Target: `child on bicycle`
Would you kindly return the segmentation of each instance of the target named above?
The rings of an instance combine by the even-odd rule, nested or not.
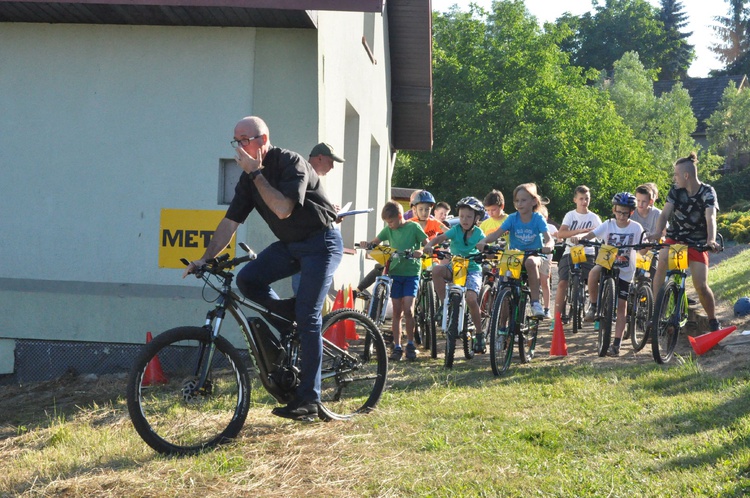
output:
[[[556,236],[561,239],[568,239],[565,244],[565,249],[558,265],[558,281],[555,302],[555,317],[558,312],[564,316],[566,305],[566,300],[571,269],[573,265],[571,261],[570,250],[573,244],[569,241],[569,237],[585,235],[602,223],[600,217],[588,209],[591,197],[590,190],[586,185],[580,185],[575,188],[573,201],[577,208],[568,212],[564,217]],[[586,281],[590,271],[594,266],[595,252],[594,247],[586,247],[585,251],[587,262],[581,263],[582,281]]]
[[[660,209],[654,207],[655,196],[653,188],[648,184],[642,184],[636,188],[635,192],[636,204],[636,210],[631,217],[631,220],[638,222],[643,228],[646,233],[651,233],[655,231],[657,221],[661,213]]]
[[[508,214],[504,212],[504,195],[499,191],[494,189],[485,196],[483,202],[488,218],[481,222],[479,226],[483,233],[488,234],[493,232],[499,228],[503,221],[507,218]]]
[[[547,254],[541,258],[540,273],[540,281],[543,307],[545,318],[552,319],[549,308],[551,297],[551,276],[552,254]],[[542,205],[538,211],[544,219],[547,225],[548,232],[554,243],[557,236],[558,229],[554,225],[550,224],[548,218],[549,216],[547,207]]]
[[[464,197],[457,204],[459,223],[444,233],[438,235],[425,246],[424,252],[430,254],[435,246],[439,245],[446,241],[450,241],[450,251],[452,255],[466,257],[478,255],[477,243],[484,238],[484,234],[476,224],[485,214],[484,207],[480,201],[474,197]],[[474,350],[481,351],[485,349],[485,343],[481,327],[481,317],[478,299],[482,281],[482,269],[476,261],[470,261],[465,286],[467,291],[465,295],[471,318],[477,330]],[[446,282],[452,281],[453,274],[450,261],[446,264],[437,265],[433,267],[433,281],[439,304],[436,314],[436,319],[441,319],[446,291]]]
[[[447,220],[451,210],[451,206],[446,202],[444,201],[440,201],[435,204],[433,211],[433,216],[440,222],[444,224],[444,226],[449,227]]]
[[[386,225],[376,237],[369,242],[361,242],[361,247],[371,247],[387,240],[391,247],[399,251],[413,250],[413,258],[400,258],[392,260],[389,269],[389,274],[392,279],[391,295],[392,309],[393,350],[390,359],[394,361],[400,361],[403,356],[401,325],[402,314],[407,337],[406,354],[407,360],[416,360],[417,352],[414,340],[415,319],[413,313],[414,300],[417,295],[419,276],[421,265],[419,259],[422,254],[421,247],[428,242],[427,236],[418,223],[404,221],[403,209],[397,201],[389,201],[384,206],[381,212],[381,216]]]
[[[640,242],[643,229],[640,224],[630,219],[636,208],[636,197],[627,191],[616,194],[612,199],[612,209],[615,219],[610,219],[582,237],[575,236],[571,238],[572,243],[597,237],[604,240],[606,244],[614,246],[632,245]],[[606,355],[615,357],[619,355],[621,341],[626,325],[627,300],[630,284],[634,276],[636,256],[634,248],[625,248],[619,250],[613,266],[620,269],[616,292],[618,298],[615,337]],[[589,274],[588,283],[590,306],[585,315],[585,321],[593,321],[595,317],[597,304],[599,280],[603,268],[596,264]]]
[[[508,216],[498,229],[479,242],[478,249],[483,251],[485,244],[496,241],[505,231],[509,232],[510,248],[525,251],[539,250],[544,253],[550,254],[555,243],[549,234],[546,221],[538,212],[543,203],[537,191],[537,186],[533,182],[516,186],[513,195],[516,212]],[[539,303],[540,293],[540,276],[541,256],[529,256],[523,261],[527,272],[530,295],[532,315],[537,318],[545,318],[543,306]]]
[[[429,192],[425,190],[421,190],[412,201],[411,207],[414,214],[413,218],[406,220],[416,222],[421,226],[430,241],[438,234],[445,232],[446,228],[441,222],[431,216],[431,212],[436,202],[434,196]]]

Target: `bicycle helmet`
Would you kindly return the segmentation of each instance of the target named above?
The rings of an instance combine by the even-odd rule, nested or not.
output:
[[[750,298],[746,297],[740,297],[736,302],[734,306],[734,312],[736,317],[742,317],[750,314]]]
[[[468,196],[470,197],[465,197],[460,200],[459,201],[456,206],[458,210],[462,207],[467,207],[475,211],[475,212],[480,218],[484,216],[485,212],[485,209],[482,203],[476,198],[472,196]]]
[[[632,210],[636,209],[636,199],[634,195],[629,192],[623,192],[615,194],[612,200],[612,205],[618,205],[627,207]]]
[[[436,201],[433,195],[429,192],[425,190],[421,190],[417,195],[411,203],[411,207],[421,203],[426,203],[434,205]]]

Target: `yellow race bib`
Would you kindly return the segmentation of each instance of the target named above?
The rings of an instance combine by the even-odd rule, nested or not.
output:
[[[600,247],[595,263],[599,265],[606,269],[612,269],[615,262],[618,251],[617,247],[605,244]]]
[[[576,245],[571,247],[570,252],[570,256],[573,264],[580,264],[586,262],[586,257],[585,250],[584,246],[580,245]]]
[[[521,276],[524,258],[524,251],[514,250],[508,250],[503,252],[500,261],[500,274],[509,276],[515,279],[519,279]]]
[[[393,254],[397,250],[389,246],[379,245],[373,248],[370,252],[370,256],[383,266],[386,266]]]
[[[669,254],[668,258],[669,262],[668,264],[669,270],[684,270],[688,268],[688,245],[680,244],[669,245]]]
[[[637,253],[636,258],[636,268],[641,269],[645,271],[649,271],[654,254],[651,250],[645,254]]]
[[[454,284],[461,286],[465,286],[468,272],[469,260],[470,259],[458,256],[453,256],[451,262],[452,263],[453,279]]]

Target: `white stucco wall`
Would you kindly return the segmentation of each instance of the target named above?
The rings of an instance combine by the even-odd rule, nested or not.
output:
[[[356,179],[356,191],[348,190],[340,164],[324,181],[333,202],[354,201],[356,207],[372,206],[380,228],[379,211],[387,197],[390,161],[387,47],[380,15],[375,21],[374,65],[361,44],[365,13],[320,12],[320,30],[72,25],[0,23],[0,128],[0,211],[4,217],[0,249],[6,263],[0,270],[0,313],[4,318],[0,337],[125,342],[143,342],[146,331],[158,332],[177,325],[200,324],[209,306],[200,299],[199,281],[180,278],[182,270],[158,268],[159,215],[162,208],[223,210],[217,199],[219,160],[234,157],[230,146],[233,124],[244,115],[258,114],[268,121],[273,143],[306,155],[315,143],[326,140],[347,157],[357,157],[344,166]],[[347,255],[336,277],[336,286],[357,282],[369,265],[359,253]],[[259,251],[273,239],[254,213],[237,235]],[[372,237],[371,219],[361,215],[350,221],[356,240]],[[359,119],[356,134],[347,138],[346,115],[354,111]],[[378,143],[380,155],[373,161],[372,143]],[[377,188],[369,186],[374,163]],[[280,284],[280,294],[289,295],[288,283]]]

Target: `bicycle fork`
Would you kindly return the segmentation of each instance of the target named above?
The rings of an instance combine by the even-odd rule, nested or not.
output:
[[[385,322],[388,302],[390,297],[392,282],[392,278],[386,275],[377,276],[372,298],[370,300],[368,311],[368,316],[372,318],[378,325],[382,325]],[[381,285],[385,289],[382,302],[380,303],[381,309],[377,317],[373,315],[378,311],[375,308],[378,300],[373,298],[378,295],[378,289]]]

